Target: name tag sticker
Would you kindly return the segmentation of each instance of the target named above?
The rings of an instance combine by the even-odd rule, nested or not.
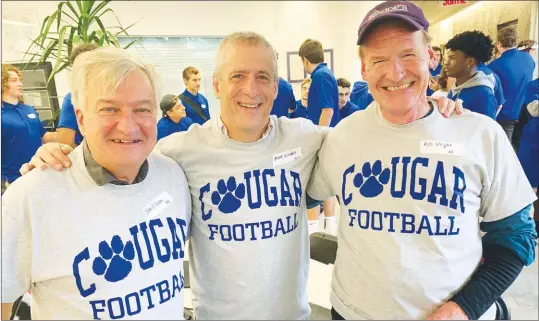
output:
[[[299,160],[302,158],[301,147],[296,147],[294,149],[273,155],[273,166],[276,167],[290,162]]]
[[[439,141],[431,140],[424,140],[420,142],[420,152],[426,154],[436,154],[447,155],[464,156],[464,147],[460,144],[448,142]]]
[[[36,115],[34,114],[28,114],[27,117],[31,119],[35,119],[36,117]]]
[[[147,216],[147,220],[149,220],[155,217],[173,202],[173,200],[170,194],[166,191],[165,191],[159,195],[149,203],[149,204],[144,207],[143,211]]]
[[[203,108],[205,108],[208,107],[204,104],[201,104],[202,109]]]

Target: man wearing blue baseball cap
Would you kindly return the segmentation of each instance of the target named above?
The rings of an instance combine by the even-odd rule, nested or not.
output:
[[[318,155],[319,159],[307,190],[308,196],[321,201],[337,194],[340,201],[341,218],[338,229],[339,241],[331,288],[332,318],[337,319],[422,319],[439,320],[462,319],[494,319],[497,311],[494,303],[517,277],[524,266],[533,263],[535,246],[535,227],[530,215],[535,195],[502,128],[493,119],[466,110],[462,116],[442,117],[434,102],[428,100],[426,94],[429,78],[429,61],[434,55],[427,32],[429,24],[420,8],[409,2],[387,0],[370,11],[360,25],[358,39],[362,74],[375,101],[366,110],[356,112],[340,122],[327,136]],[[351,137],[370,137],[360,143]]]

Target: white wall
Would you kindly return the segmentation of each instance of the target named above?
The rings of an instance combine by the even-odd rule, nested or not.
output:
[[[114,1],[109,5],[115,12],[124,27],[137,22],[129,31],[131,35],[178,36],[212,36],[225,35],[235,31],[249,30],[261,33],[271,42],[280,55],[279,74],[286,76],[286,52],[297,50],[305,38],[313,38],[321,41],[325,48],[334,50],[334,69],[336,77],[344,77],[352,81],[360,79],[359,64],[356,45],[357,29],[366,12],[380,1],[228,1]],[[3,16],[29,10],[36,25],[40,26],[43,19],[57,8],[57,1],[15,1],[2,3]],[[69,75],[65,74],[56,76],[57,89],[60,98],[69,91]],[[105,25],[112,26],[117,25],[115,18],[110,16],[103,21]],[[6,56],[17,57],[16,53],[10,52]],[[3,49],[5,40],[3,36]]]

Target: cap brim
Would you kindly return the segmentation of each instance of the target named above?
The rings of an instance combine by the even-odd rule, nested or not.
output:
[[[393,18],[401,20],[407,23],[411,26],[416,30],[420,30],[424,29],[422,25],[406,16],[396,13],[389,13],[377,17],[372,20],[368,25],[359,32],[358,36],[357,45],[360,45],[366,36],[371,30],[375,23],[380,21]]]

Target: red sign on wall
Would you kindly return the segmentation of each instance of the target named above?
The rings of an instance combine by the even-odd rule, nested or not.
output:
[[[443,2],[443,6],[453,5],[460,4],[464,4],[467,2],[463,0],[446,0]]]

